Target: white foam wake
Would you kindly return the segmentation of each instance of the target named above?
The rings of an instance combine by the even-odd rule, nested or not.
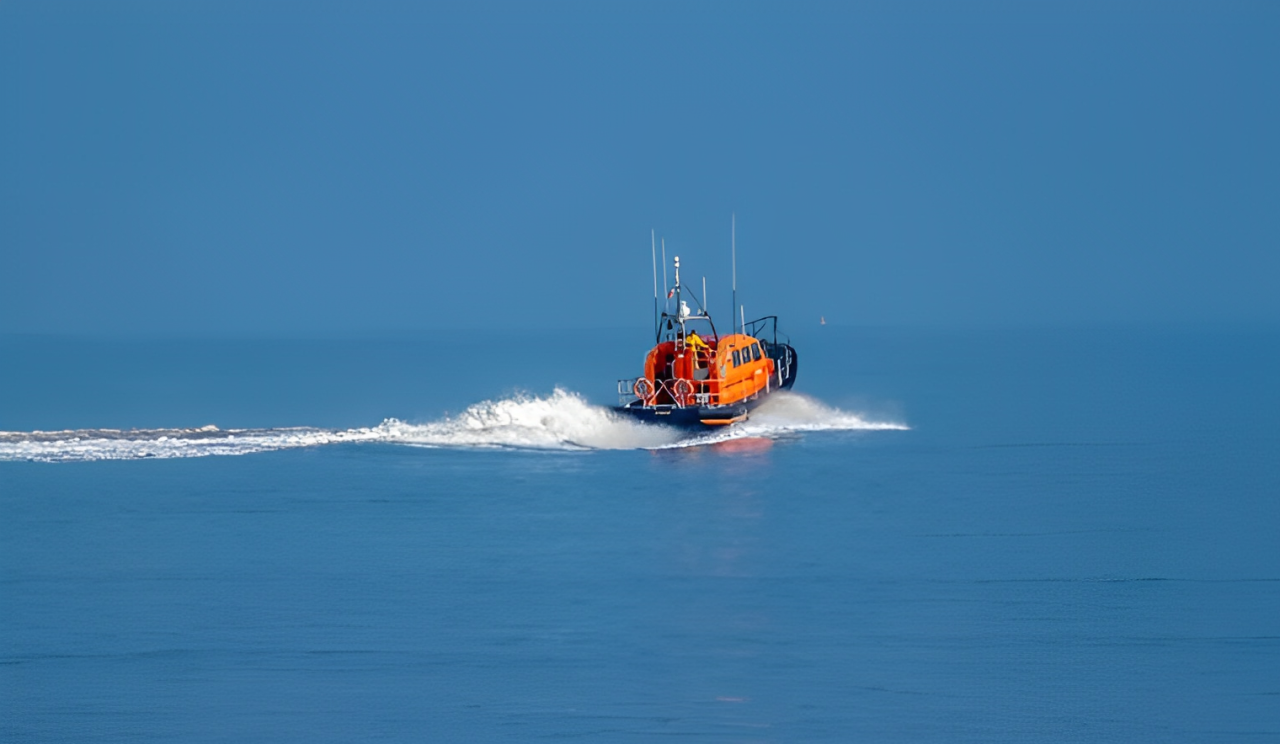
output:
[[[699,445],[746,438],[774,438],[806,432],[839,431],[871,431],[906,430],[910,428],[902,423],[870,420],[860,415],[828,406],[811,397],[791,392],[776,392],[750,414],[747,421],[686,440],[681,445]]]
[[[222,430],[214,426],[184,429],[92,429],[50,432],[0,432],[0,459],[52,462],[235,455],[343,443],[375,442],[446,448],[505,448],[539,450],[653,449],[707,445],[739,438],[774,438],[796,432],[905,429],[903,424],[870,421],[795,393],[777,393],[752,413],[748,421],[704,434],[636,422],[591,404],[575,393],[558,389],[544,397],[521,395],[474,404],[460,414],[420,425],[389,418],[378,426],[352,429],[288,428]]]

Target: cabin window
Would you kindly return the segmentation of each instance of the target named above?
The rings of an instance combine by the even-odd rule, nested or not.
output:
[[[740,357],[740,353],[738,350],[734,350],[732,353],[733,366],[735,367],[739,366],[741,362]]]
[[[752,351],[753,360],[758,361],[761,359],[761,352],[760,348],[758,344],[753,344],[751,351]]]

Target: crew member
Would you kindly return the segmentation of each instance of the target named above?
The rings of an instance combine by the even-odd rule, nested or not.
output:
[[[695,331],[692,331],[685,340],[686,345],[694,350],[694,366],[696,370],[705,367],[705,355],[700,352],[709,351],[709,345],[701,339]]]

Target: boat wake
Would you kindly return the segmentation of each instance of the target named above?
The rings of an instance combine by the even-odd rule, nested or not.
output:
[[[501,448],[531,450],[604,450],[657,449],[702,446],[743,438],[775,438],[802,432],[907,429],[900,423],[870,421],[796,393],[778,392],[753,412],[747,422],[705,433],[645,424],[622,418],[607,408],[590,404],[578,394],[558,389],[548,396],[521,395],[474,404],[460,414],[417,425],[390,418],[375,427],[344,429],[309,428],[221,429],[215,426],[180,429],[90,429],[52,432],[0,432],[0,461],[60,462],[235,455],[345,443],[384,443],[437,448]]]

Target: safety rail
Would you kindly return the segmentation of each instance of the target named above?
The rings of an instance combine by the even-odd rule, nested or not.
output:
[[[657,401],[664,393],[671,402],[659,405],[672,405],[678,408],[682,408],[688,405],[711,405],[709,396],[718,398],[718,395],[706,392],[701,393],[697,392],[698,381],[681,378],[651,381],[646,377],[637,377],[618,380],[617,391],[620,398],[620,404],[624,405],[638,399],[644,401],[646,405],[651,405],[650,401]],[[640,389],[641,384],[647,386],[646,390]]]
[[[777,347],[779,333],[777,326],[777,316],[766,316],[744,323],[743,329],[746,334]],[[789,345],[790,341],[789,337],[783,332],[783,343]]]
[[[721,404],[721,393],[708,391],[698,392],[698,385],[707,381],[698,381],[681,378],[651,381],[646,377],[620,379],[616,382],[620,405],[626,405],[637,400],[644,401],[644,405],[655,405],[664,392],[670,402],[656,405],[671,405],[677,408],[683,408],[690,405],[712,406]],[[772,387],[781,387],[785,378],[784,365],[775,363],[775,373],[769,376],[763,392],[769,392]],[[724,388],[731,388],[746,384],[750,380],[742,380],[727,384]],[[762,392],[758,391],[742,398],[735,398],[732,402],[749,399]]]

